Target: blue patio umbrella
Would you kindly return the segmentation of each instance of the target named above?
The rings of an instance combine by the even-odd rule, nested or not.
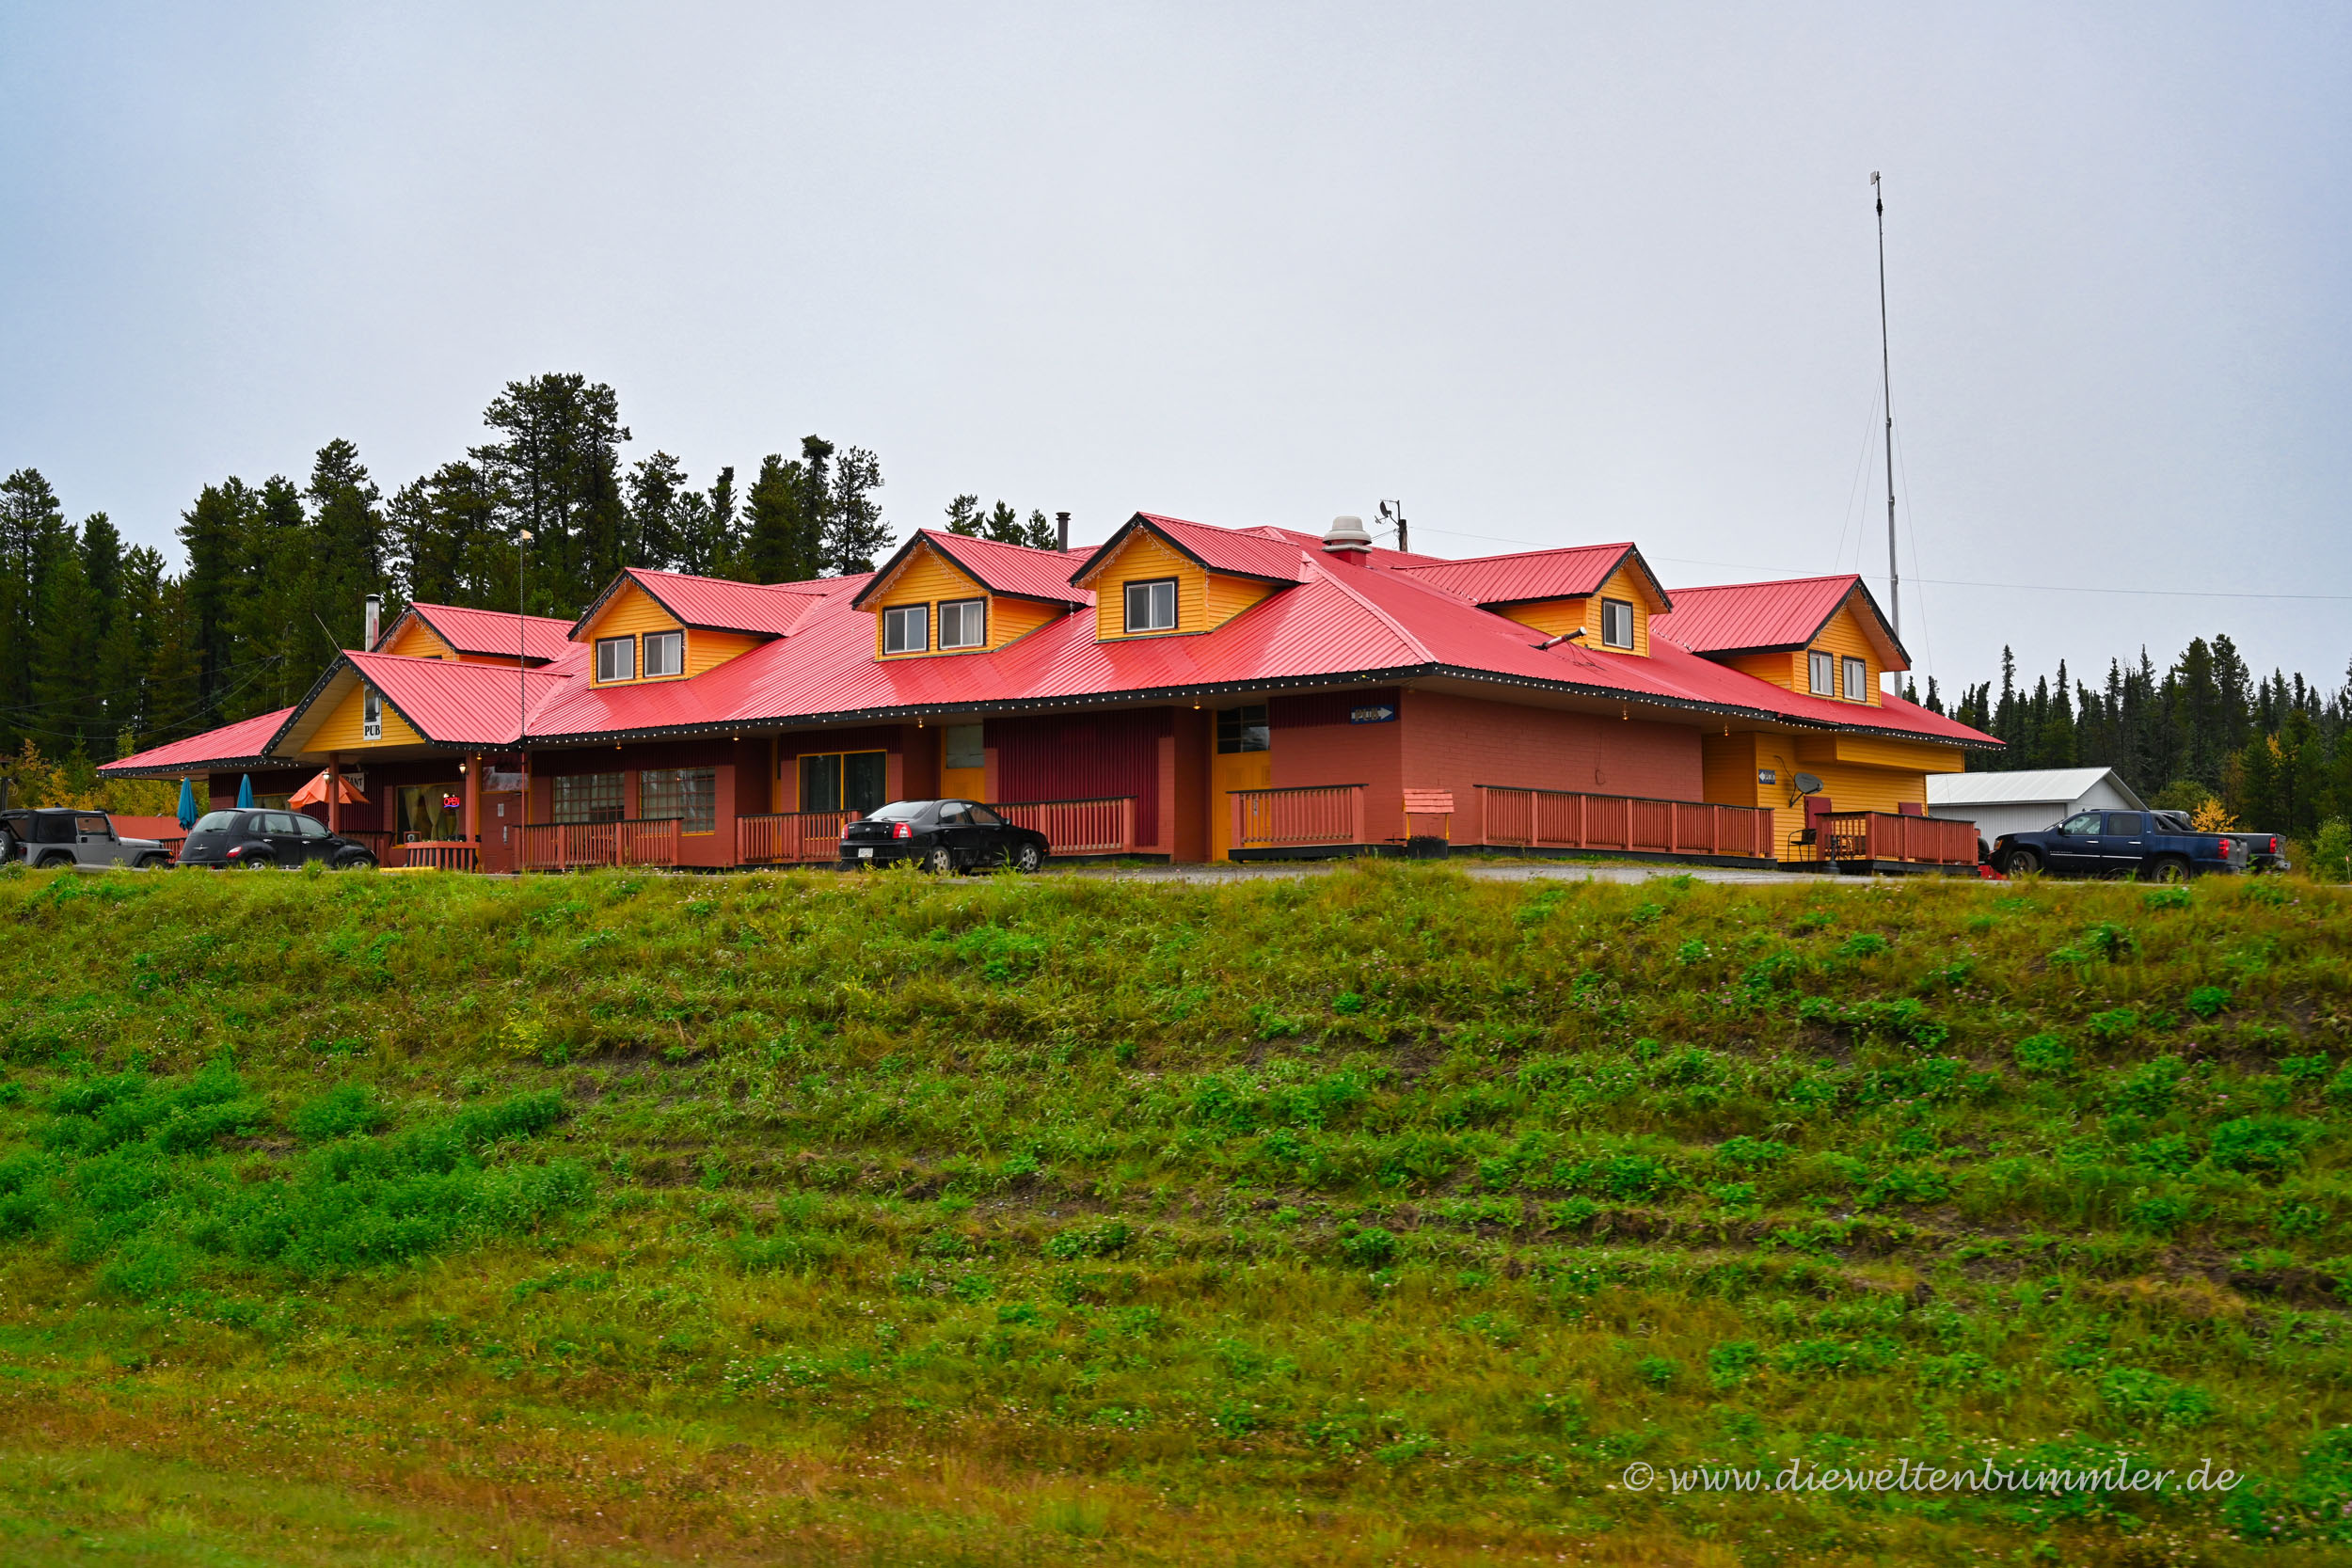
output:
[[[184,829],[192,829],[199,815],[191,779],[183,778],[178,807],[178,822]]]
[[[249,774],[242,774],[236,802],[238,809],[249,809],[254,805],[254,801]]]

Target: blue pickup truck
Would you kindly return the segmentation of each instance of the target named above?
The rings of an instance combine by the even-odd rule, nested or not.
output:
[[[2001,835],[1990,848],[1990,863],[2006,875],[2032,871],[2063,876],[2137,877],[2144,880],[2176,882],[2197,874],[2285,869],[2276,835],[2241,832],[2200,832],[2185,813],[2167,811],[2090,811],[2077,814],[2046,830]]]

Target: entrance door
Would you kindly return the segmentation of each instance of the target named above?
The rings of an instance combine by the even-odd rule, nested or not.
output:
[[[513,872],[519,869],[522,842],[522,796],[517,792],[485,793],[482,798],[482,839],[477,859],[485,872]]]
[[[1271,788],[1270,730],[1264,705],[1251,705],[1217,712],[1216,750],[1212,757],[1208,806],[1210,814],[1209,835],[1211,861],[1225,863],[1232,847],[1232,791]]]

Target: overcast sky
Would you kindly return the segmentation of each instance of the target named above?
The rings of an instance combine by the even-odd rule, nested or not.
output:
[[[0,468],[40,467],[74,515],[103,509],[134,538],[163,546],[201,483],[304,471],[320,443],[349,436],[388,491],[482,439],[480,412],[504,381],[560,369],[613,384],[638,455],[667,449],[700,480],[818,433],[879,452],[894,526],[931,525],[957,491],[1073,515],[1083,543],[1138,510],[1308,529],[1401,497],[1420,548],[1452,554],[1634,538],[1670,585],[1853,569],[1886,572],[1871,170],[1884,171],[1906,642],[1946,687],[1994,675],[2004,641],[2030,672],[2226,630],[2253,660],[2339,684],[2352,651],[2351,269],[2352,8],[1422,7],[1340,6],[161,7],[9,6],[0,22]],[[2303,599],[2099,594],[2091,588],[2337,596]]]

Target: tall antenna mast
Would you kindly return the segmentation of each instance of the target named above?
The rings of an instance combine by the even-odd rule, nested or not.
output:
[[[1900,638],[1899,576],[1897,551],[1896,505],[1892,446],[1891,360],[1888,342],[1883,223],[1883,201],[1880,171],[1873,171],[1870,177],[1877,216],[1879,261],[1879,286],[1882,320],[1882,360],[1886,464],[1890,601],[1895,636]]]

